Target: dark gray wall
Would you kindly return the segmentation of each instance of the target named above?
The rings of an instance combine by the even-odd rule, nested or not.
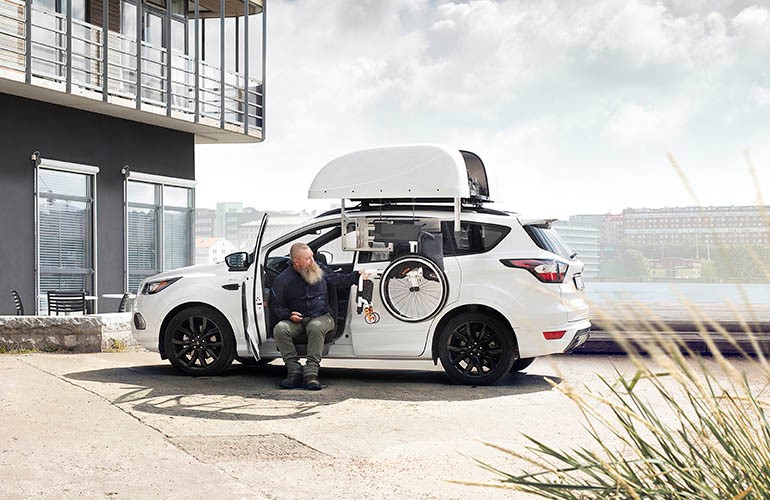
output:
[[[120,172],[123,165],[128,165],[135,171],[194,180],[194,135],[186,133],[8,95],[0,93],[0,314],[15,314],[9,290],[16,289],[20,292],[27,314],[34,312],[34,165],[29,156],[36,150],[45,158],[98,166],[97,193],[98,288],[100,293],[119,292],[123,290],[124,245],[123,178]],[[100,299],[98,308],[102,311],[114,310],[118,304]]]

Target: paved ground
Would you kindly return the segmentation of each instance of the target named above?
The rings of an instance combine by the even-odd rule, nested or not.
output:
[[[482,444],[486,441],[523,451],[523,432],[566,447],[585,439],[575,407],[544,380],[596,381],[595,373],[609,373],[616,368],[633,372],[623,357],[561,356],[538,360],[523,374],[510,375],[493,387],[452,386],[441,370],[430,363],[379,363],[379,368],[357,368],[361,363],[325,362],[322,371],[323,391],[280,390],[275,387],[283,372],[282,366],[245,367],[237,364],[223,377],[195,379],[180,375],[151,352],[70,355],[38,354],[0,356],[0,423],[4,432],[0,457],[0,499],[33,498],[275,498],[280,499],[483,498],[522,498],[516,492],[455,484],[449,481],[493,482],[495,476],[475,465],[473,457],[514,472],[525,466]]]

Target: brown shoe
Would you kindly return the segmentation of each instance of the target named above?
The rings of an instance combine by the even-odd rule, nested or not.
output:
[[[300,387],[302,384],[302,377],[300,373],[289,373],[279,384],[280,387],[284,389],[291,389]]]
[[[303,383],[305,389],[314,391],[321,390],[322,386],[319,380],[317,375],[305,375]]]

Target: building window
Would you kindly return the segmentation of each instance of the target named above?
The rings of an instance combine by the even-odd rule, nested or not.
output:
[[[184,180],[131,172],[126,182],[126,248],[127,272],[126,281],[129,292],[135,293],[141,281],[148,277],[163,271],[192,264],[192,247],[194,196],[193,181]]]
[[[36,286],[38,313],[47,311],[46,292],[53,290],[84,290],[87,295],[96,295],[95,205],[96,201],[95,176],[99,168],[51,160],[41,159],[37,167],[36,178],[36,237],[37,259]]]

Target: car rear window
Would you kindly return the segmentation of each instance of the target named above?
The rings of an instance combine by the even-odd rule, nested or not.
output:
[[[461,228],[459,232],[454,232],[454,222],[445,220],[442,224],[443,246],[443,253],[447,256],[476,254],[486,252],[493,248],[510,232],[510,228],[505,226],[472,222],[461,222]]]
[[[544,250],[551,252],[567,259],[571,258],[572,252],[558,233],[552,228],[546,228],[541,226],[531,225],[523,225],[524,229],[537,246]]]

